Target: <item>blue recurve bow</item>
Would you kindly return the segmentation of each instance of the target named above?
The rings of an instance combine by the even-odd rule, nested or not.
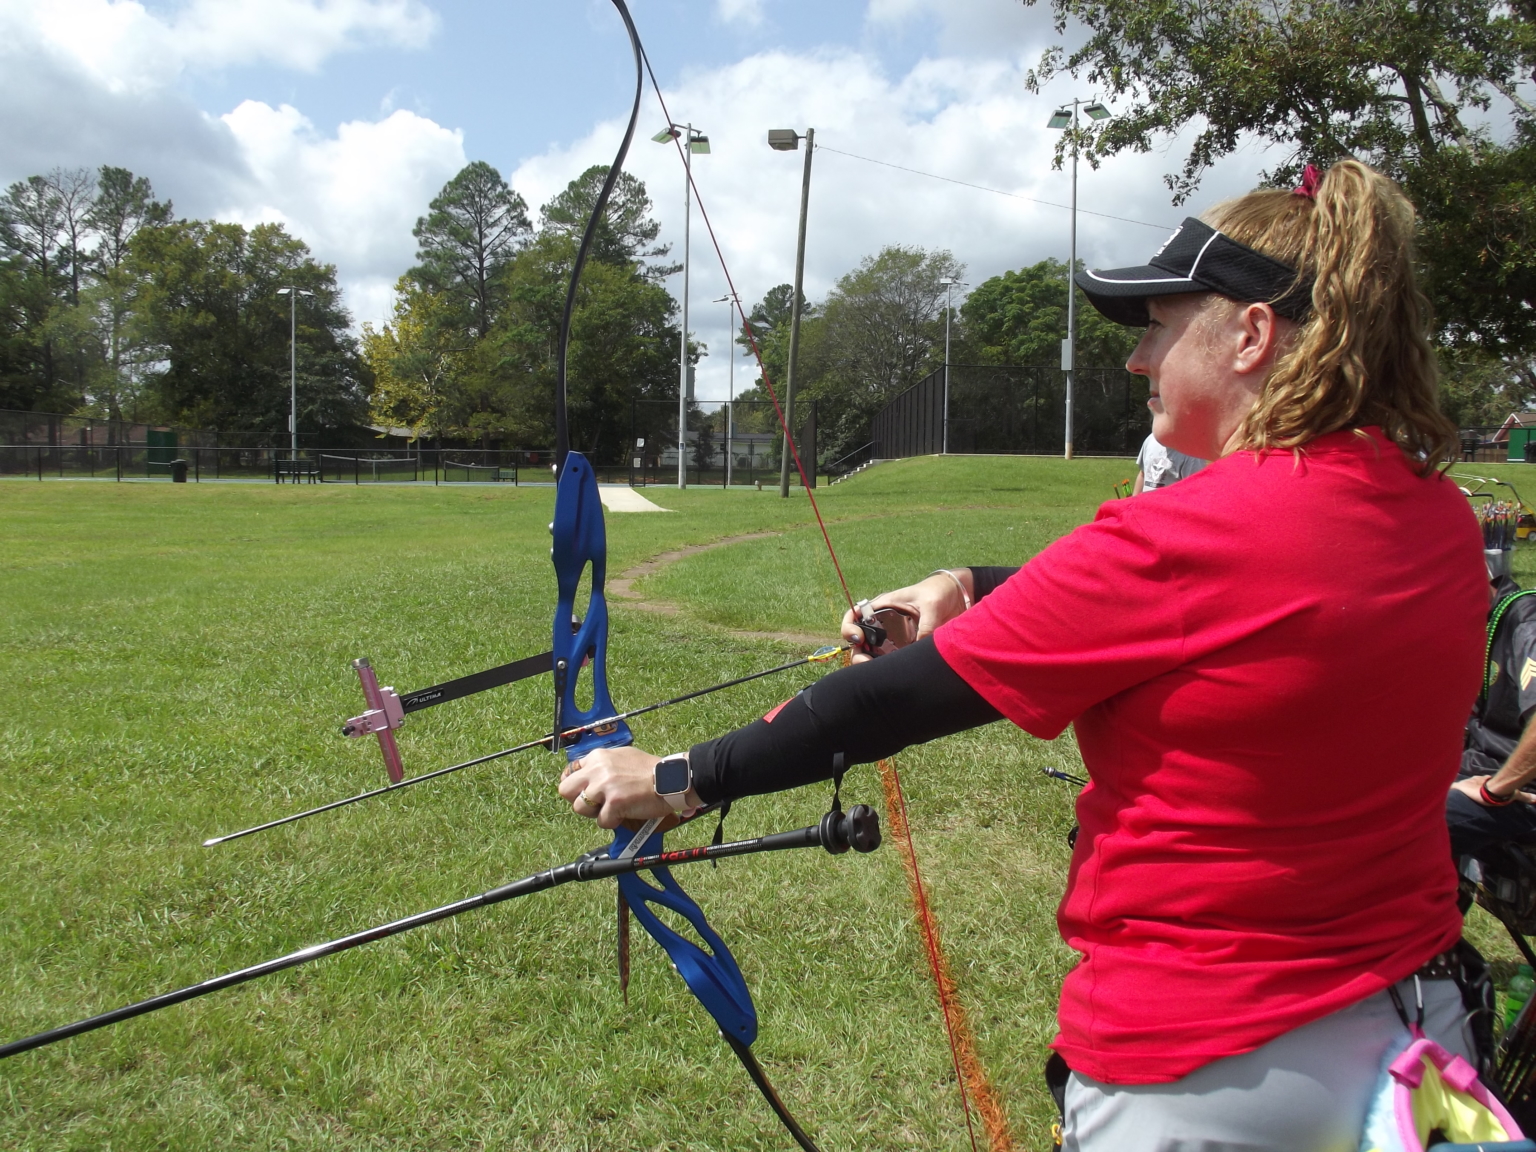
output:
[[[581,452],[571,450],[568,417],[568,355],[571,326],[581,273],[634,134],[639,114],[644,74],[644,51],[625,0],[612,0],[628,32],[635,61],[635,93],[628,126],[585,228],[569,281],[559,338],[555,404],[557,484],[552,553],[559,595],[551,634],[555,694],[555,746],[572,761],[595,749],[630,745],[633,736],[623,721],[584,731],[562,748],[558,734],[616,714],[607,686],[608,613],[603,591],[606,567],[606,540],[602,505],[593,467]],[[788,1112],[750,1049],[758,1030],[757,1014],[743,976],[727,945],[708,924],[703,912],[664,866],[650,870],[656,884],[635,873],[619,875],[621,980],[628,976],[624,950],[629,911],[662,947],[686,985],[714,1019],[722,1035],[788,1131],[806,1152],[816,1152],[816,1147]],[[653,820],[638,829],[618,828],[608,854],[614,860],[663,852],[660,822]],[[682,917],[708,946],[708,952],[666,925],[652,909],[653,904]],[[584,615],[575,615],[575,602],[583,574],[590,574],[590,591]],[[576,701],[583,675],[590,676],[591,704],[583,710]]]

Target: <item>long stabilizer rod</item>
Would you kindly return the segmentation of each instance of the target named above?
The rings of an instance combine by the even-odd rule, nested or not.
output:
[[[232,833],[214,837],[203,842],[203,847],[211,847],[383,795],[485,763],[535,748],[549,748],[554,741],[552,734],[543,737],[322,805]],[[824,662],[846,650],[846,646],[827,646],[809,655],[781,665],[724,682],[566,730],[560,735],[562,743],[589,731],[758,679],[812,663]]]
[[[880,843],[878,815],[870,808],[860,804],[846,813],[830,812],[815,826],[744,840],[618,859],[596,854],[497,887],[477,895],[304,949],[0,1046],[0,1060],[145,1014],[477,909],[568,883],[593,880],[662,867],[757,853],[820,846],[835,854],[851,849],[870,852]]]

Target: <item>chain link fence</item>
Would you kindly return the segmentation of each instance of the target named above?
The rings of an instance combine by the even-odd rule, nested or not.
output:
[[[1063,454],[1065,445],[1066,372],[1050,367],[951,365],[949,369],[947,447],[945,423],[945,370],[941,367],[894,399],[873,419],[870,436],[873,457],[887,459],[948,452],[966,454]],[[1151,428],[1146,379],[1117,368],[1081,368],[1073,375],[1074,454],[1134,456]]]

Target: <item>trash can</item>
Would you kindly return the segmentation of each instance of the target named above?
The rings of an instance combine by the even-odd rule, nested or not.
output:
[[[189,462],[184,459],[175,459],[170,462],[171,474],[172,483],[187,483],[188,466]]]

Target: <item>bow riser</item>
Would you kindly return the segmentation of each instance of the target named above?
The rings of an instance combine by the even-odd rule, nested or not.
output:
[[[606,666],[609,620],[603,591],[606,573],[606,538],[603,512],[595,474],[589,461],[578,451],[567,454],[557,485],[551,553],[557,581],[557,603],[552,632],[552,660],[556,697],[555,732],[567,731],[616,714],[607,686]],[[626,746],[634,742],[628,725],[621,720],[595,727],[563,747],[569,760],[577,759],[594,749]],[[573,631],[575,604],[583,574],[590,571],[590,591],[585,610]],[[583,673],[590,676],[591,705],[583,710],[575,701]]]

